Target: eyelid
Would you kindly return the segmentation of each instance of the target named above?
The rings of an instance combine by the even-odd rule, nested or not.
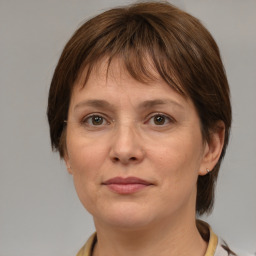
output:
[[[150,114],[149,114],[146,119],[147,121],[145,122],[147,122],[152,118],[159,115],[160,116],[162,116],[166,118],[172,122],[172,123],[176,122],[175,118],[174,118],[171,116],[167,114],[159,112],[155,112]]]
[[[115,120],[111,118],[110,118],[105,114],[98,112],[94,112],[96,113],[91,113],[81,118],[80,123],[82,125],[88,124],[89,125],[87,121],[88,119],[93,117],[95,116],[99,116],[103,118],[106,122],[106,124],[99,125],[99,126],[110,125],[110,124],[115,122]],[[146,121],[142,123],[147,124],[152,118],[159,115],[165,118],[170,122],[167,123],[174,123],[176,122],[175,118],[174,118],[168,114],[167,114],[160,112],[155,112],[148,114],[146,117]],[[161,126],[166,126],[167,124],[163,125]],[[92,126],[91,124],[90,126]]]
[[[89,124],[86,122],[89,118],[95,117],[93,116],[98,116],[103,118],[107,123],[108,126],[111,122],[112,121],[112,122],[115,121],[110,119],[111,118],[106,117],[106,115],[101,113],[92,113],[90,114],[89,114],[85,116],[82,118],[81,117],[80,123],[83,124],[87,124],[85,123]],[[112,120],[111,121],[110,121],[108,120]]]

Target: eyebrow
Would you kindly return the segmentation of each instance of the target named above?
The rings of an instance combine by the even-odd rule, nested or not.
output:
[[[99,108],[103,108],[101,109],[108,108],[113,108],[113,105],[111,104],[107,101],[103,100],[98,100],[95,99],[91,100],[86,100],[79,103],[74,107],[74,110],[76,110],[83,107],[88,106]]]
[[[170,99],[157,99],[153,100],[149,100],[145,101],[140,104],[139,103],[139,108],[148,109],[146,108],[151,108],[158,105],[164,105],[171,104],[176,106],[182,109],[185,108],[182,105],[175,101]]]
[[[160,105],[164,105],[171,104],[176,106],[182,109],[184,108],[182,105],[175,101],[170,99],[157,99],[153,100],[146,100],[139,104],[139,108],[142,109],[146,109],[154,107]],[[110,108],[108,109],[114,109],[114,107],[112,104],[105,100],[93,99],[89,100],[86,100],[79,103],[74,107],[74,110],[87,106],[94,107],[102,109]]]

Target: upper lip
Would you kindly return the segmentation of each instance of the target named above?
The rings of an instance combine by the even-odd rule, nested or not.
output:
[[[125,177],[127,178],[119,177],[116,177],[109,179],[103,182],[104,185],[117,184],[139,184],[148,185],[152,185],[152,183],[148,181],[135,177]]]

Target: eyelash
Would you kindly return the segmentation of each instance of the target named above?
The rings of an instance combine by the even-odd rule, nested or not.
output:
[[[169,123],[173,123],[175,122],[174,118],[171,117],[165,114],[159,113],[153,113],[155,114],[151,114],[149,117],[148,121],[145,123],[150,122],[151,119],[153,118],[160,117],[165,119],[165,123],[167,120],[168,122],[166,125],[166,123],[162,125],[158,125],[154,124],[154,126],[162,127],[160,126],[164,127],[169,124]]]
[[[83,118],[80,123],[83,125],[85,125],[91,127],[95,127],[99,128],[106,125],[110,125],[112,121],[113,123],[114,121],[115,120],[107,121],[110,120],[103,115],[101,114],[93,113],[95,114],[91,114]],[[158,117],[164,118],[164,124],[156,125],[158,124],[154,124],[152,125],[161,128],[159,127],[164,127],[168,125],[170,123],[175,123],[176,121],[175,119],[165,114],[159,113],[151,113],[146,120],[145,124],[149,123],[151,120],[152,119]],[[101,124],[97,125],[89,124],[88,120],[89,120],[94,117],[98,117],[103,119],[103,122],[107,122],[105,124]],[[168,122],[166,125],[166,121]],[[92,120],[91,122],[93,122]]]
[[[93,114],[91,114],[83,118],[80,123],[83,125],[87,125],[90,126],[95,127],[98,125],[93,125],[88,123],[88,121],[90,118],[97,117],[103,118],[103,121],[107,122],[107,125],[111,124],[110,123],[104,115],[95,113]],[[100,124],[99,126],[101,126]]]

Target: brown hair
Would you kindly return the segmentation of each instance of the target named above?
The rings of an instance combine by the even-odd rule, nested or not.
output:
[[[74,83],[86,66],[88,68],[86,82],[94,65],[103,58],[108,58],[109,66],[113,58],[119,58],[131,76],[139,81],[144,82],[155,78],[149,66],[149,62],[153,64],[155,70],[170,86],[183,96],[191,99],[195,106],[201,121],[202,134],[205,141],[209,141],[211,132],[216,126],[217,121],[222,120],[225,125],[225,139],[222,154],[215,168],[207,175],[198,177],[196,210],[199,215],[211,211],[214,199],[214,189],[220,166],[228,142],[231,123],[231,109],[228,84],[218,47],[210,34],[199,20],[168,3],[152,2],[144,2],[125,7],[112,9],[105,12],[91,19],[82,25],[74,34],[65,46],[55,70],[50,87],[47,112],[50,129],[52,148],[59,151],[61,158],[65,154],[65,127],[64,122],[67,118],[68,109]]]

